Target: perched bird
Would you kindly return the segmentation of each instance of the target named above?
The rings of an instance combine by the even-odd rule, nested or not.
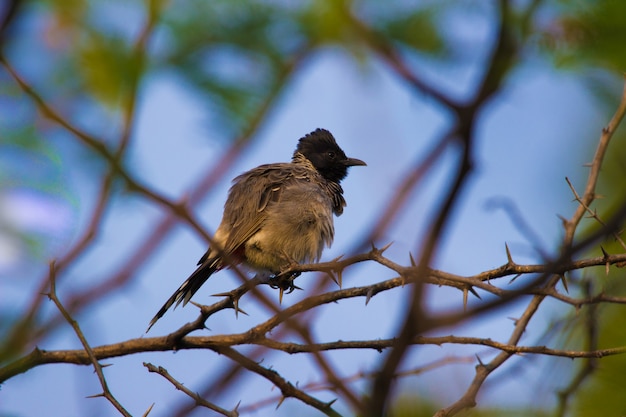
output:
[[[290,163],[278,163],[261,165],[235,178],[224,207],[223,218],[213,237],[212,245],[198,262],[198,267],[167,301],[150,322],[148,331],[174,303],[185,305],[213,273],[232,264],[243,264],[263,274],[278,275],[295,262],[314,262],[320,259],[324,246],[330,246],[334,236],[333,215],[341,215],[346,204],[340,183],[346,176],[349,167],[367,165],[362,160],[347,157],[329,131],[319,128],[300,139]]]

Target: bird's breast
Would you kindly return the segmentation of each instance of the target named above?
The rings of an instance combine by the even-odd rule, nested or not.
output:
[[[293,261],[300,263],[317,261],[321,256],[324,247],[331,245],[334,235],[333,212],[333,200],[313,181],[301,181],[284,187],[279,201],[272,202],[265,208],[265,219],[259,231],[249,239],[246,245],[246,259],[251,266],[276,272]]]

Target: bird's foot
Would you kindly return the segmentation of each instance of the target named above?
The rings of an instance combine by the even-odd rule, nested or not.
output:
[[[286,268],[285,272],[281,272],[275,275],[269,281],[270,288],[279,289],[279,302],[282,303],[283,294],[286,292],[286,294],[290,294],[297,289],[302,289],[294,284],[294,280],[301,274],[300,272],[290,273]]]

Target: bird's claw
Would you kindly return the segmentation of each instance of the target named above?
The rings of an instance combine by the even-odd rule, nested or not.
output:
[[[288,294],[292,293],[295,289],[302,289],[294,284],[294,280],[300,275],[299,271],[298,273],[285,274],[281,272],[270,279],[269,284],[271,288],[275,289],[279,289],[279,302],[282,303],[283,294]]]

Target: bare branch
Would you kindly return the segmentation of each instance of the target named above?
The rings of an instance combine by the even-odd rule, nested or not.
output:
[[[239,404],[232,410],[227,410],[199,396],[198,394],[191,391],[169,374],[167,370],[161,366],[157,367],[153,364],[144,362],[143,365],[152,373],[156,373],[162,376],[171,383],[177,389],[183,392],[194,400],[196,405],[199,406],[205,407],[225,416],[230,417],[238,417],[239,415],[238,408]]]
[[[239,364],[250,371],[262,376],[271,382],[280,389],[284,399],[285,398],[293,397],[315,408],[329,416],[339,417],[340,414],[332,408],[333,401],[326,403],[311,396],[296,387],[282,377],[275,371],[266,368],[251,360],[234,349],[229,347],[221,347],[213,349],[218,353],[222,354]],[[279,405],[283,402],[280,400]]]
[[[126,417],[131,417],[130,413],[122,406],[112,394],[109,389],[100,364],[76,320],[73,319],[61,303],[56,292],[56,274],[54,261],[52,261],[49,266],[50,272],[50,290],[48,296],[54,303],[65,319],[70,325],[79,339],[98,377],[103,393],[94,396],[94,397],[103,396],[117,409],[119,413]]]

